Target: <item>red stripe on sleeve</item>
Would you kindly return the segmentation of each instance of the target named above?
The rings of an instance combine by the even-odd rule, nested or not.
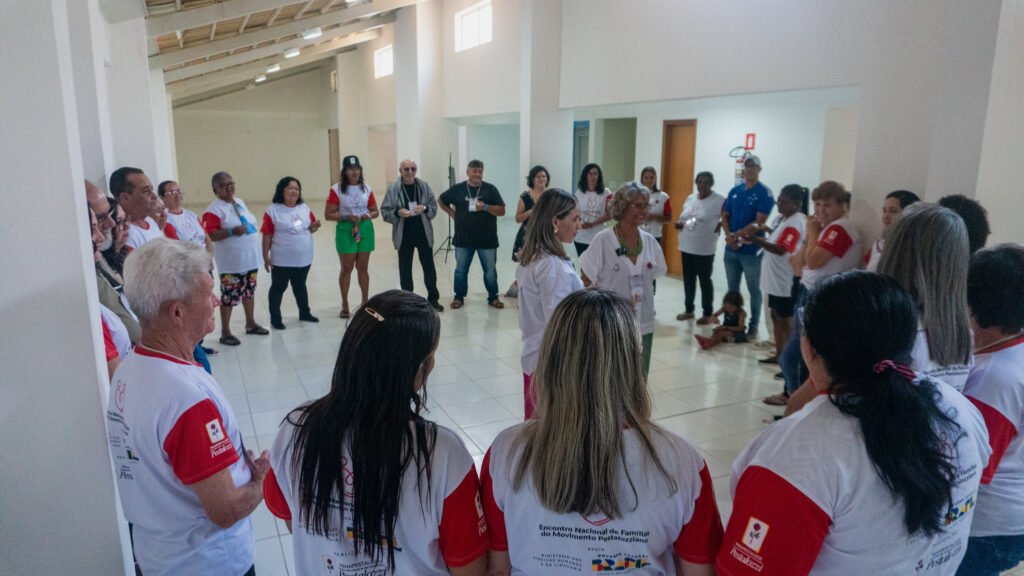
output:
[[[676,555],[688,562],[699,564],[709,564],[713,563],[722,543],[723,537],[723,528],[714,493],[712,481],[706,463],[700,473],[701,488],[698,496],[694,503],[694,512],[688,524],[684,525],[673,546]]]
[[[164,227],[163,232],[164,236],[170,239],[179,240],[179,237],[177,233],[176,229],[172,224],[168,222]]]
[[[969,400],[979,409],[984,419],[989,435],[989,442],[992,449],[992,453],[982,475],[981,484],[989,484],[993,478],[1008,446],[1017,434],[1017,429],[1003,414],[991,406],[973,397],[968,396]]]
[[[672,211],[669,198],[664,201],[663,212],[663,216],[669,219],[672,215]]]
[[[377,205],[374,194],[370,191],[367,207],[369,209],[377,207]]]
[[[339,206],[340,204],[340,200],[334,188],[330,188],[329,195],[325,204]]]
[[[206,233],[208,234],[216,230],[220,230],[221,226],[221,219],[213,213],[205,212],[202,216],[201,223]]]
[[[188,485],[205,479],[236,462],[240,456],[228,436],[218,409],[210,399],[206,398],[191,407],[179,416],[172,429],[163,442],[163,449],[167,454],[175,474],[183,484]]]
[[[805,495],[787,481],[766,468],[751,466],[744,471],[737,485],[733,510],[715,566],[717,573],[721,576],[748,575],[771,576],[795,576],[809,574],[828,532],[831,521],[828,515]]]
[[[800,235],[799,231],[794,227],[787,227],[781,234],[779,238],[778,244],[784,248],[788,253],[794,253],[799,243]]]
[[[113,341],[111,333],[106,322],[101,317],[104,344],[106,359],[108,362],[113,359],[118,357],[119,355],[117,348]]]
[[[508,551],[507,535],[503,512],[496,503],[493,494],[493,483],[490,471],[489,461],[491,453],[489,448],[481,465],[481,476],[483,503],[490,534],[490,548],[497,551]]]
[[[488,542],[488,533],[484,510],[480,497],[479,483],[475,469],[471,466],[461,483],[444,501],[441,523],[439,527],[439,546],[447,567],[463,567],[487,552]]]
[[[274,225],[269,213],[265,213],[264,215],[262,224],[260,232],[263,234],[272,235],[274,232]]]
[[[846,230],[841,226],[833,224],[828,227],[822,234],[821,239],[818,245],[837,257],[843,257],[853,244],[852,238]]]
[[[280,487],[272,467],[268,472],[264,479],[263,490],[265,500],[268,508],[273,515],[283,520],[292,520],[292,515],[285,497]]]
[[[313,214],[311,210],[309,214],[310,216],[310,218],[311,224],[317,221],[317,220],[314,214]]]

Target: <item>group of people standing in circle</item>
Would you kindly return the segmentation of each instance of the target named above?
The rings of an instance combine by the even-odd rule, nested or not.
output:
[[[256,219],[234,192],[234,180],[222,171],[211,180],[217,198],[200,218],[182,210],[176,182],[159,186],[177,242],[151,215],[153,190],[141,171],[120,173],[110,186],[134,224],[124,265],[124,298],[137,315],[140,332],[113,371],[108,422],[123,508],[134,526],[139,563],[154,573],[253,572],[253,534],[248,515],[261,501],[293,531],[294,564],[301,573],[320,571],[437,574],[572,573],[639,568],[652,573],[693,575],[905,573],[971,576],[997,574],[1024,558],[1024,445],[1018,433],[1024,420],[1024,246],[1006,244],[982,250],[987,232],[977,206],[960,196],[929,205],[900,190],[886,199],[885,234],[866,259],[849,215],[850,192],[836,182],[782,188],[776,220],[767,225],[767,202],[756,185],[732,190],[715,215],[711,175],[703,172],[676,225],[681,234],[723,226],[733,270],[750,278],[757,267],[741,250],[754,245],[765,251],[759,273],[776,326],[779,360],[787,373],[787,417],[763,430],[736,459],[731,479],[732,515],[723,527],[707,465],[693,443],[653,423],[647,381],[652,344],[654,280],[667,270],[661,246],[645,226],[651,211],[672,215],[650,180],[601,191],[601,169],[586,168],[576,194],[539,186],[550,177],[538,166],[517,209],[525,224],[516,256],[526,419],[495,437],[478,471],[458,435],[424,416],[427,385],[442,332],[436,288],[425,299],[407,289],[381,292],[352,307],[328,393],[289,412],[271,449],[258,456],[245,450],[234,413],[214,377],[193,361],[219,303],[223,326],[238,302],[245,308],[247,334],[266,333],[251,317],[256,274],[261,261],[272,273],[271,307],[291,283],[304,320],[316,321],[302,301],[319,222],[304,203],[298,179],[282,178],[262,223],[263,245],[256,244]],[[497,190],[482,180],[483,164],[470,163],[468,179],[443,193],[439,204],[408,160],[379,210],[355,158],[348,156],[324,218],[336,222],[336,246],[348,275],[373,248],[372,219],[382,213],[396,226],[392,237],[404,266],[430,249],[430,220],[439,206],[454,215],[461,250],[454,303],[466,298],[465,276],[474,255],[484,264],[490,306],[497,300],[491,224],[505,209]],[[730,288],[718,313],[735,341],[749,334],[742,299]],[[578,245],[579,271],[564,248],[592,223],[597,232]],[[705,249],[680,241],[684,262]],[[213,296],[213,258],[221,275],[221,298]],[[854,270],[871,262],[877,249],[877,272]],[[795,320],[787,338],[779,335],[786,317]],[[97,232],[95,254],[107,240]],[[184,542],[194,532],[211,536]],[[94,233],[105,226],[92,216]]]

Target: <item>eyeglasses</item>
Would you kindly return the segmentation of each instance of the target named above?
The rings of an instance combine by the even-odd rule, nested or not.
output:
[[[417,171],[417,167],[404,167],[403,166],[402,171],[415,172]]]
[[[179,189],[171,189],[165,191],[165,195],[182,195],[183,191]]]

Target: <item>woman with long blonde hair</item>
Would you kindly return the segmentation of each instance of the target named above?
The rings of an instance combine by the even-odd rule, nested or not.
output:
[[[574,239],[581,226],[579,210],[574,196],[560,189],[550,189],[540,195],[536,205],[531,211],[535,216],[526,229],[524,245],[520,252],[519,263],[516,270],[516,282],[519,287],[519,323],[523,339],[521,362],[524,380],[524,408],[525,418],[530,418],[534,409],[534,399],[531,386],[531,376],[535,370],[545,327],[556,306],[570,293],[583,288],[583,284],[563,246]]]
[[[545,332],[534,377],[537,404],[533,419],[503,431],[488,450],[482,465],[483,504],[491,536],[491,574],[576,574],[589,565],[593,571],[643,567],[646,574],[710,575],[723,531],[708,470],[699,452],[685,440],[651,422],[651,408],[644,378],[640,331],[632,303],[611,290],[593,288],[573,292],[557,306]]]

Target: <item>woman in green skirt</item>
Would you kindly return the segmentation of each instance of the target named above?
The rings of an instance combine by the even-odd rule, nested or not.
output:
[[[341,318],[349,318],[348,291],[353,267],[357,272],[357,276],[362,298],[361,303],[365,305],[369,296],[369,282],[368,265],[370,254],[374,249],[374,232],[372,220],[378,217],[379,211],[373,194],[369,186],[364,183],[362,169],[357,156],[349,155],[344,158],[339,182],[332,187],[326,204],[325,213],[326,220],[336,221],[336,247],[341,265],[339,284],[342,300]]]

